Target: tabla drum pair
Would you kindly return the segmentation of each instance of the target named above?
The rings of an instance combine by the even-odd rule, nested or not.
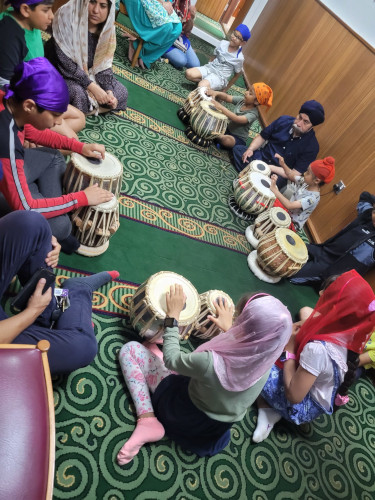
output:
[[[203,147],[208,147],[214,138],[224,134],[226,130],[228,122],[228,119],[225,114],[220,111],[212,104],[208,101],[200,101],[196,107],[192,111],[190,118],[190,126],[185,131],[186,136],[194,143]]]
[[[139,335],[152,343],[160,341],[164,330],[164,321],[167,309],[166,302],[166,292],[170,290],[170,286],[176,284],[181,285],[186,296],[186,303],[184,308],[181,312],[179,320],[180,334],[180,338],[188,338],[192,329],[192,325],[196,322],[200,309],[200,300],[199,295],[192,283],[182,276],[176,273],[167,271],[163,271],[153,275],[146,281],[138,287],[130,302],[130,317],[133,328],[138,331]]]
[[[245,220],[250,220],[262,212],[272,207],[275,199],[275,196],[270,189],[271,181],[269,177],[258,172],[250,171],[246,175],[238,179],[234,186],[234,194],[229,197],[229,207],[237,216]]]
[[[216,336],[223,331],[218,326],[207,317],[210,315],[216,316],[216,304],[224,299],[232,309],[234,314],[234,305],[230,296],[221,290],[211,290],[204,293],[200,294],[201,309],[196,322],[191,331],[191,335],[206,340]]]
[[[289,229],[285,228],[277,228],[269,233],[262,236],[259,241],[257,249],[252,251],[248,257],[248,264],[253,273],[261,280],[271,283],[277,283],[282,277],[290,277],[297,273],[308,260],[308,253],[306,245],[303,241],[296,233]]]
[[[122,165],[114,156],[107,152],[104,160],[89,159],[76,153],[72,154],[64,176],[64,182],[65,191],[69,193],[83,190],[96,183],[102,188],[114,193],[114,198],[108,202],[98,205],[81,207],[72,214],[73,234],[81,244],[77,252],[86,256],[97,256],[106,251],[109,245],[109,240],[119,227],[119,211],[117,198],[120,192],[123,170]]]
[[[291,221],[290,216],[287,211],[280,207],[272,207],[258,215],[253,225],[251,225],[246,229],[245,234],[247,240],[253,248],[257,248],[259,241],[261,237],[279,227],[289,228]]]
[[[192,111],[198,104],[199,102],[203,101],[212,101],[212,97],[208,96],[206,93],[207,87],[198,87],[191,92],[190,92],[183,106],[178,110],[177,114],[179,118],[184,122],[182,123],[188,124],[189,122]]]

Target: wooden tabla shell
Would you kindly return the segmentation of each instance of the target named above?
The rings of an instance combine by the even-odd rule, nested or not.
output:
[[[254,223],[254,233],[255,237],[259,240],[262,236],[271,232],[275,229],[279,227],[289,228],[291,222],[291,218],[287,211],[280,207],[273,207],[268,210],[260,214],[256,219]]]
[[[200,137],[207,139],[212,139],[225,133],[228,122],[228,118],[212,104],[208,101],[200,101],[196,107],[192,111],[190,119],[190,125],[194,132]]]
[[[212,97],[206,95],[206,93],[207,87],[198,87],[191,92],[190,92],[183,106],[184,111],[187,115],[191,115],[192,110],[197,106],[199,102],[203,101],[212,101]]]
[[[201,309],[196,323],[190,334],[202,339],[210,339],[223,331],[214,323],[208,319],[208,315],[212,315],[216,316],[216,309],[215,305],[218,299],[224,299],[232,307],[234,313],[234,304],[230,296],[224,292],[219,290],[210,290],[200,295]]]
[[[308,253],[307,248],[304,242],[296,233],[289,229],[285,228],[277,228],[270,233],[265,235],[260,238],[257,250],[257,262],[262,269],[268,274],[272,276],[285,277],[290,277],[297,273],[308,260]]]
[[[109,245],[109,239],[115,233],[119,227],[119,217],[118,200],[114,197],[109,201],[100,205],[81,207],[72,214],[73,235],[80,241],[81,245],[78,251],[80,254],[88,256],[96,256],[101,254],[106,251]]]
[[[270,189],[271,183],[270,178],[257,172],[249,171],[247,175],[238,180],[234,189],[234,197],[237,204],[243,211],[252,214],[258,214],[273,206],[275,196]]]
[[[192,283],[182,276],[176,273],[167,271],[163,271],[153,275],[146,281],[138,287],[130,302],[130,317],[133,327],[137,330],[139,334],[150,342],[157,342],[162,335],[164,327],[163,325],[166,314],[166,292],[170,290],[170,286],[174,284],[180,284],[186,296],[186,304],[180,315],[179,322],[181,337],[187,337],[198,316],[200,309],[200,300],[199,295]]]
[[[112,192],[117,199],[120,192],[121,187],[123,167],[121,163],[110,153],[106,152],[104,160],[90,159],[76,153],[72,153],[70,161],[65,172],[63,182],[66,192],[69,193],[80,191],[96,183],[102,188]]]
[[[260,160],[252,160],[239,174],[239,178],[243,178],[244,176],[248,175],[249,172],[256,172],[260,173],[269,177],[271,174],[271,170],[270,166],[266,163]]]

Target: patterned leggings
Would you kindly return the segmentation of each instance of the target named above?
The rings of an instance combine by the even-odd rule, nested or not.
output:
[[[150,391],[153,393],[162,380],[174,372],[167,369],[162,360],[156,356],[140,343],[133,341],[124,345],[121,349],[119,355],[119,359],[124,378],[133,400],[136,410],[137,416],[147,413],[153,413],[153,408],[151,402]]]

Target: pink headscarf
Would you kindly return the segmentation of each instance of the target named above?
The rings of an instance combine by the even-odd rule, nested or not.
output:
[[[271,367],[280,356],[292,332],[292,319],[289,311],[279,300],[269,295],[265,295],[253,300],[257,295],[251,297],[232,327],[226,332],[219,335],[208,342],[198,347],[195,352],[212,351],[215,372],[222,386],[228,391],[239,392],[247,389],[256,383]]]

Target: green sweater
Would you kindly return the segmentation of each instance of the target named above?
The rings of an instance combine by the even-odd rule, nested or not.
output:
[[[168,369],[175,371],[179,374],[191,377],[189,385],[189,395],[195,406],[196,406],[210,417],[216,420],[224,422],[233,422],[240,421],[245,415],[247,410],[253,403],[260,393],[269,375],[269,371],[257,382],[249,388],[243,391],[235,392],[224,389],[217,376],[214,369],[212,352],[208,351],[199,352],[199,353],[194,352],[187,354],[180,351],[180,341],[178,327],[173,328],[166,328],[164,336],[163,351],[164,363]]]

